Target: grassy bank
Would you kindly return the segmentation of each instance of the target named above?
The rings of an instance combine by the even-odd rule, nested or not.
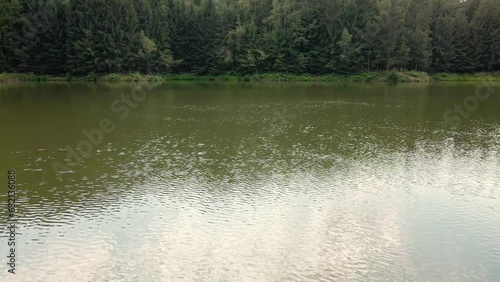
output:
[[[39,82],[44,81],[55,80],[56,77],[51,76],[39,75],[32,74],[14,73],[0,73],[0,82]]]
[[[444,81],[480,81],[491,80],[500,81],[500,72],[492,73],[460,74],[441,73],[435,74],[430,74],[423,72],[407,71],[401,72],[391,71],[389,72],[368,72],[356,74],[336,74],[316,75],[302,74],[302,75],[282,73],[256,74],[240,76],[232,75],[202,76],[191,74],[149,75],[136,73],[122,74],[113,74],[99,75],[92,73],[85,76],[74,76],[70,75],[62,76],[55,76],[18,73],[0,73],[0,82],[33,82],[56,81],[84,81],[95,82],[99,81],[106,82],[149,82],[172,81],[231,81],[236,82],[240,81],[247,82],[346,82],[379,82],[398,83]]]
[[[164,77],[167,80],[182,80],[205,81],[235,81],[258,82],[428,82],[432,80],[426,73],[420,72],[365,72],[367,73],[351,74],[327,74],[323,75],[297,74],[279,73],[259,74],[255,74],[240,76],[229,75],[211,76],[199,76],[188,74],[172,75]]]
[[[500,81],[500,72],[486,72],[484,73],[478,73],[464,74],[442,73],[434,74],[431,76],[433,80],[438,81],[483,81],[487,80],[494,81]]]

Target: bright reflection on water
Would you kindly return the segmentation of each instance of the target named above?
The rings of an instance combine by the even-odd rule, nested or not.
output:
[[[244,85],[171,83],[155,86],[146,99],[121,122],[110,109],[111,103],[123,93],[128,94],[134,86],[125,84],[86,84],[0,85],[1,176],[5,181],[7,168],[18,170],[19,220],[17,281],[317,281],[389,281],[496,281],[500,278],[500,88],[456,130],[443,121],[443,113],[475,92],[477,84],[404,85],[392,87],[383,85]],[[65,162],[67,145],[74,147],[83,139],[82,130],[96,128],[103,117],[115,121],[116,130],[81,164],[59,181],[51,166],[53,161]],[[0,246],[2,279],[13,278],[6,275],[7,233],[3,230]],[[6,185],[1,185],[0,201],[6,203]],[[2,225],[7,221],[7,213],[2,208]]]

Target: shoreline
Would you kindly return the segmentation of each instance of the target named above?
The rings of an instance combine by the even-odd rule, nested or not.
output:
[[[440,81],[500,81],[500,72],[466,73],[437,73],[433,74],[424,72],[408,71],[390,71],[388,72],[369,72],[354,74],[339,74],[335,73],[320,75],[303,74],[271,73],[244,75],[232,75],[228,74],[220,75],[171,74],[163,75],[158,75],[134,73],[128,73],[122,74],[114,73],[101,75],[91,74],[84,76],[76,76],[68,75],[64,76],[50,75],[38,75],[31,73],[0,73],[0,83],[17,82],[45,82],[54,81],[77,82],[153,82],[176,81],[205,81],[234,82],[375,82],[398,83],[416,83]]]

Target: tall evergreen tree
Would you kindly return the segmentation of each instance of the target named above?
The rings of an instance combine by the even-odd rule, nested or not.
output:
[[[500,63],[500,14],[500,7],[496,0],[481,0],[471,22],[473,33],[473,45],[475,50],[474,57],[474,65],[477,70],[487,71],[491,71],[498,67]]]
[[[472,71],[473,69],[472,60],[473,62],[474,53],[471,44],[472,37],[470,24],[467,20],[466,14],[463,10],[459,10],[455,15],[453,25],[452,42],[453,50],[453,54],[451,64],[448,68],[449,71],[457,72],[461,72]]]
[[[429,66],[431,54],[431,40],[430,36],[431,26],[431,9],[429,0],[410,0],[408,10],[412,11],[407,14],[408,19],[407,22],[408,35],[409,59],[408,64],[411,69],[418,70],[426,70]]]
[[[18,19],[21,15],[23,9],[22,4],[20,0],[5,0],[0,2],[0,71],[15,71],[17,63],[13,58],[15,49],[19,43],[16,34],[19,31],[15,28],[19,26],[19,21]]]
[[[266,37],[267,48],[270,58],[269,63],[273,71],[284,72],[294,72],[299,73],[304,71],[307,61],[304,53],[300,52],[301,47],[307,43],[304,33],[304,29],[301,25],[302,21],[297,2],[290,0],[273,0],[272,7],[269,17],[264,21],[268,26],[269,32]]]
[[[379,0],[378,5],[379,13],[377,21],[380,36],[381,46],[381,57],[386,68],[388,70],[392,68],[401,68],[407,66],[409,49],[407,46],[407,32],[405,29],[406,5],[407,5],[406,0]]]

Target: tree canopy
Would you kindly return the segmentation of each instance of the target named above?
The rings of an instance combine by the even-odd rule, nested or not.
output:
[[[440,72],[496,71],[500,69],[500,6],[497,0],[216,0],[1,0],[0,5],[0,72],[32,72],[40,74],[78,74],[122,72],[219,74],[228,73],[240,74],[278,72],[323,74],[328,72],[349,73],[377,70],[401,69]]]

